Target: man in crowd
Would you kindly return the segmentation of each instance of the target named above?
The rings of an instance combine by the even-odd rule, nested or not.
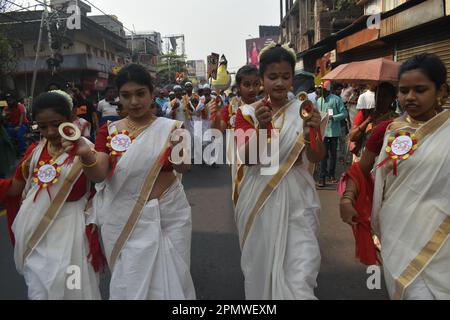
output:
[[[94,107],[92,103],[86,99],[85,95],[84,97],[82,86],[76,85],[72,89],[72,94],[75,112],[77,116],[86,120],[91,124],[91,141],[95,141],[95,135],[98,130],[99,126],[98,116]]]
[[[342,135],[341,123],[348,115],[343,102],[341,98],[331,93],[331,81],[325,81],[322,87],[321,95],[317,100],[316,106],[320,112],[327,113],[329,117],[328,125],[325,131],[324,140],[327,154],[325,159],[320,163],[320,173],[318,187],[322,188],[326,186],[326,182],[332,183],[338,183],[335,174],[337,158],[337,151],[339,139]]]
[[[26,113],[26,109],[24,105],[18,101],[16,97],[12,93],[8,93],[6,96],[7,106],[4,111],[5,119],[6,117],[5,127],[12,142],[17,141],[17,146],[18,156],[21,156],[25,153],[26,149],[25,135],[27,131],[28,121]]]

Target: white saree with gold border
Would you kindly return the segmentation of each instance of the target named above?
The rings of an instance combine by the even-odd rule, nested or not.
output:
[[[69,155],[65,154],[56,159],[56,163],[60,165],[62,170],[58,182],[49,189],[51,199],[45,190],[41,191],[34,201],[35,195],[39,190],[39,186],[33,182],[33,170],[37,167],[40,156],[46,144],[44,140],[35,149],[32,154],[22,202],[20,209],[12,227],[16,241],[14,252],[14,258],[18,272],[24,276],[28,289],[28,298],[34,300],[94,300],[101,299],[98,284],[98,277],[88,260],[89,246],[85,232],[86,224],[85,210],[87,202],[87,195],[76,202],[65,202],[74,184],[82,174],[81,166],[77,157],[72,164],[63,164]],[[72,275],[80,279],[73,278],[73,282],[68,278]]]
[[[381,253],[388,292],[392,299],[450,299],[450,243],[448,239],[450,232],[450,148],[449,140],[450,134],[450,112],[446,111],[438,115],[426,123],[419,126],[407,121],[405,116],[398,118],[388,127],[382,151],[378,160],[379,164],[388,155],[385,151],[389,134],[402,129],[417,134],[418,148],[408,159],[399,161],[397,176],[393,176],[392,161],[376,170],[374,201],[372,224],[381,241]]]
[[[100,223],[102,238],[109,267],[113,270],[110,286],[110,300],[174,300],[195,299],[195,292],[190,272],[191,224],[191,209],[182,186],[178,179],[159,199],[147,200],[162,166],[160,158],[168,146],[170,135],[178,122],[164,118],[158,118],[148,128],[135,139],[125,154],[119,159],[113,177],[96,186],[97,193],[94,199],[94,211]],[[109,127],[110,132],[116,130],[113,122]]]
[[[235,217],[238,229],[242,252],[241,265],[244,274],[246,300],[281,299],[315,299],[314,290],[321,260],[318,241],[320,202],[310,170],[310,164],[304,151],[303,134],[303,122],[299,115],[300,102],[294,99],[281,109],[275,123],[276,129],[281,127],[279,145],[280,162],[278,171],[273,175],[261,175],[261,165],[247,166],[240,182],[235,184],[238,188],[236,198]],[[244,117],[251,117],[256,126],[257,124],[253,106],[246,105],[241,108]],[[300,156],[301,162],[296,161]]]

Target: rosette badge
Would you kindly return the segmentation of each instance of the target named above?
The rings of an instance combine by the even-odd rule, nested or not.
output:
[[[393,160],[393,174],[397,176],[397,171],[398,161],[402,160],[406,160],[413,155],[415,151],[418,147],[418,143],[416,134],[401,130],[396,133],[392,133],[388,138],[388,142],[385,151],[388,155],[376,168],[379,168],[386,164],[389,160]]]

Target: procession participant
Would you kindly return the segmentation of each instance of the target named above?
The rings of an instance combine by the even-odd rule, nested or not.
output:
[[[92,150],[81,140],[77,142],[77,153],[85,165],[84,172],[90,180],[96,183],[97,192],[93,201],[94,213],[99,221],[103,242],[109,265],[112,271],[110,287],[110,299],[136,300],[159,299],[195,299],[195,291],[190,273],[191,209],[180,181],[175,177],[174,170],[180,173],[186,172],[189,166],[182,163],[176,164],[171,160],[171,142],[172,132],[181,126],[180,122],[161,117],[157,119],[151,112],[153,86],[151,78],[147,71],[140,65],[132,64],[123,68],[117,76],[116,80],[120,101],[128,111],[128,117],[103,127],[97,137],[96,150]],[[65,145],[69,151],[74,146],[66,141]]]
[[[169,100],[170,99],[166,98],[166,93],[164,89],[160,89],[158,92],[158,96],[155,100],[155,101],[159,106],[164,113],[166,112],[166,108],[164,106]]]
[[[244,104],[251,104],[256,102],[256,96],[261,85],[261,81],[258,74],[258,69],[252,65],[246,65],[238,70],[236,77],[236,84],[238,92],[238,97],[233,97],[230,102],[231,103],[220,110],[220,117],[215,117],[215,118],[211,125],[212,128],[217,129],[223,132],[227,129],[234,129],[235,125],[236,115],[237,110]],[[209,105],[209,111],[212,115],[218,112],[216,102]]]
[[[189,99],[192,97],[193,93],[193,84],[190,82],[186,82],[184,86],[186,91],[186,95],[187,95]]]
[[[170,104],[170,108],[166,110],[166,114],[170,116],[172,119],[180,121],[184,123],[187,129],[190,125],[189,124],[191,120],[193,110],[191,110],[189,102],[189,98],[185,94],[183,97],[182,91],[182,87],[177,84],[174,88],[175,98],[171,100]]]
[[[95,271],[99,271],[105,262],[101,252],[95,229],[92,225],[86,227],[85,209],[90,191],[89,184],[82,170],[83,163],[77,158],[64,152],[61,136],[58,131],[59,125],[72,119],[72,102],[69,96],[59,91],[41,94],[33,103],[33,115],[45,140],[30,147],[16,171],[15,176],[6,193],[7,197],[16,197],[22,195],[22,202],[16,216],[12,216],[10,220],[15,239],[14,259],[18,272],[24,276],[28,289],[28,298],[34,300],[82,300],[101,299]],[[79,284],[72,288],[66,284],[75,265],[80,275]],[[87,146],[91,143],[84,139]],[[9,216],[17,213],[8,212]]]
[[[171,91],[170,91],[168,95],[168,97],[165,103],[163,104],[162,109],[161,109],[165,117],[171,118],[170,112],[171,110],[171,100],[172,102],[175,98],[175,92]]]
[[[364,109],[359,111],[354,120],[353,126],[349,133],[348,138],[350,147],[349,148],[350,152],[354,154],[353,161],[359,161],[360,152],[364,149],[367,140],[375,129],[376,129],[377,125],[387,120],[396,118],[398,115],[395,110],[394,105],[396,98],[396,88],[391,84],[387,82],[383,82],[378,86],[376,98],[376,105],[374,109]]]
[[[250,105],[256,102],[256,96],[261,85],[261,81],[258,69],[253,65],[246,65],[239,69],[236,75],[236,84],[238,96],[232,98],[229,105],[226,106],[220,110],[220,117],[216,117],[212,122],[212,128],[225,132],[227,129],[234,130],[236,122],[236,111],[242,106],[246,104]],[[226,152],[228,161],[231,165],[231,174],[233,185],[232,198],[237,200],[237,191],[238,187],[234,182],[240,180],[236,178],[236,173],[242,178],[245,168],[241,163],[237,163],[232,137],[226,137],[227,141],[227,148]],[[211,104],[209,109],[211,114],[215,114],[218,112],[216,103],[215,102]]]
[[[388,292],[392,299],[450,299],[450,217],[449,207],[450,191],[450,148],[447,142],[450,134],[450,111],[440,111],[447,78],[446,67],[436,55],[427,53],[417,55],[404,62],[399,71],[399,100],[406,113],[393,121],[387,121],[379,125],[368,141],[360,162],[354,164],[347,173],[348,177],[346,190],[341,200],[340,207],[342,220],[353,227],[356,240],[356,253],[363,263],[370,264],[377,263],[376,251],[373,245],[370,222],[381,243],[381,255]],[[370,172],[375,165],[375,186]],[[373,209],[371,206],[373,193]]]
[[[241,181],[235,211],[235,215],[242,252],[241,265],[245,279],[245,291],[247,299],[315,299],[314,290],[320,265],[320,253],[318,240],[320,203],[309,168],[310,163],[317,163],[325,156],[324,143],[318,139],[318,134],[314,137],[317,148],[313,151],[309,134],[310,128],[317,130],[326,125],[326,114],[322,119],[318,111],[313,108],[311,120],[303,121],[300,117],[300,102],[296,99],[288,101],[288,92],[292,85],[296,58],[294,53],[290,48],[278,45],[269,45],[260,55],[260,74],[266,93],[269,97],[270,103],[266,99],[251,105],[244,105],[237,111],[236,130],[251,130],[249,138],[245,144],[238,138],[238,147],[247,154],[253,139],[268,139],[260,132],[255,132],[255,128],[262,129],[274,129],[270,134],[279,136],[279,168],[274,175],[261,175],[262,164],[252,165],[249,161]],[[248,157],[240,156],[242,160]]]
[[[194,149],[194,158],[202,160],[201,164],[205,163],[209,165],[214,165],[217,159],[215,156],[203,155],[203,151],[211,142],[211,138],[210,134],[209,129],[211,129],[211,114],[209,110],[209,105],[214,99],[212,95],[211,88],[210,84],[204,84],[199,90],[203,94],[200,98],[200,101],[195,111],[193,118],[193,136],[196,141],[201,141],[202,145],[202,149],[198,148]],[[200,156],[200,151],[202,152]]]
[[[99,123],[99,127],[103,125],[109,121],[115,121],[119,120],[119,116],[117,110],[117,103],[118,101],[115,88],[113,87],[107,87],[104,91],[105,98],[99,102],[97,110],[101,115]]]

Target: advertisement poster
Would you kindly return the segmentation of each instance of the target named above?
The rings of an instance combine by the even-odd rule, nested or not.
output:
[[[260,52],[264,47],[273,42],[278,43],[279,37],[277,36],[273,36],[269,37],[259,38],[250,39],[246,40],[246,48],[247,64],[252,64],[258,67],[259,67],[259,56]]]
[[[207,79],[211,79],[209,78],[216,79],[217,77],[217,71],[219,63],[219,58],[220,58],[219,54],[213,53],[207,57]]]

